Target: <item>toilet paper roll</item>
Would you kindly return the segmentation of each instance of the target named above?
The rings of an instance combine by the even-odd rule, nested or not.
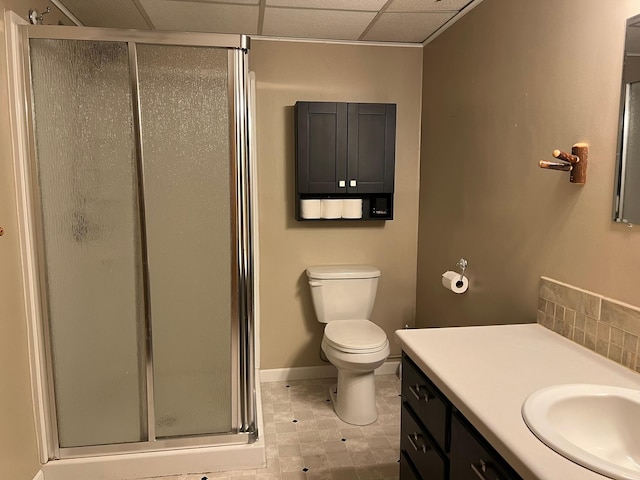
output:
[[[316,219],[321,218],[321,199],[305,199],[300,201],[300,210],[302,218],[307,219]]]
[[[362,218],[362,199],[343,199],[342,202],[342,218],[349,219],[358,219]]]
[[[461,294],[467,291],[469,284],[468,278],[466,276],[462,276],[462,280],[460,273],[452,271],[448,271],[442,274],[442,283],[444,287],[448,289],[457,294]]]
[[[342,200],[338,199],[322,199],[321,202],[321,218],[326,219],[337,219],[341,218],[342,214]]]

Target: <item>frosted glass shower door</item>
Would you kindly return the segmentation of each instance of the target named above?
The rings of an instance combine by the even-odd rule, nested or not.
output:
[[[140,259],[140,241],[127,43],[36,39],[30,39],[30,50],[35,131],[36,166],[40,205],[40,249],[43,253],[42,266],[45,314],[48,318],[59,446],[63,448],[139,441],[145,439],[146,431],[143,331],[142,281]]]
[[[46,360],[52,445],[48,449],[52,459],[251,442],[254,429],[251,323],[248,314],[250,274],[246,192],[243,97],[245,63],[242,37],[162,33],[148,38],[146,32],[40,26],[28,32],[33,155],[29,166],[33,195],[33,221]]]
[[[152,319],[155,420],[155,433],[158,438],[185,435],[221,433],[232,430],[231,329],[234,291],[232,287],[234,254],[232,204],[233,192],[230,141],[228,50],[215,48],[138,45],[137,50],[144,170],[151,313]]]

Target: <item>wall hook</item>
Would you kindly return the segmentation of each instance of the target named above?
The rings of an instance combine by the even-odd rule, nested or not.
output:
[[[588,154],[589,146],[585,143],[576,143],[572,148],[571,154],[566,153],[557,149],[553,151],[553,156],[563,162],[552,162],[541,160],[538,165],[542,168],[554,170],[566,171],[570,172],[570,183],[582,184],[586,183],[586,176],[588,161]]]
[[[45,11],[40,14],[36,9],[33,9],[29,11],[29,18],[30,22],[34,25],[39,24],[43,24],[44,16],[50,13],[51,13],[51,8],[52,7],[48,6]]]

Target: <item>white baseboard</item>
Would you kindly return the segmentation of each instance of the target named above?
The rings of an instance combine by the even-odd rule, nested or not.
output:
[[[393,359],[385,362],[382,366],[375,370],[375,375],[398,375],[398,371],[401,361]]]
[[[297,367],[273,369],[264,369],[260,371],[260,381],[264,383],[271,382],[312,379],[317,378],[328,378],[337,377],[337,369],[332,365],[322,365],[324,366],[302,367]],[[382,366],[375,370],[375,375],[392,375],[397,373],[400,360],[388,360]]]
[[[39,470],[34,477],[33,480],[45,480],[44,474],[42,470]]]
[[[300,380],[316,378],[328,378],[337,377],[337,369],[332,365],[327,365],[323,366],[301,367],[270,369],[262,369],[260,372],[260,379],[262,383],[295,380]]]

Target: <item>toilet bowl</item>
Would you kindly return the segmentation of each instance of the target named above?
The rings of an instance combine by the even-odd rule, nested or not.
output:
[[[390,352],[389,342],[385,333],[381,328],[369,320],[373,307],[380,271],[373,266],[327,266],[311,267],[307,269],[315,311],[319,321],[326,324],[321,344],[328,361],[338,369],[337,385],[331,386],[330,395],[335,411],[339,418],[348,423],[356,425],[365,425],[375,422],[377,418],[377,411],[375,399],[375,389],[374,370],[383,364]]]
[[[390,352],[389,342],[383,330],[368,320],[346,320],[327,324],[321,345],[322,349],[330,363],[338,369],[338,376],[337,385],[330,388],[330,395],[336,414],[345,422],[356,425],[365,425],[375,422],[377,417],[374,370],[384,363]],[[358,336],[353,336],[358,331],[364,332]]]

